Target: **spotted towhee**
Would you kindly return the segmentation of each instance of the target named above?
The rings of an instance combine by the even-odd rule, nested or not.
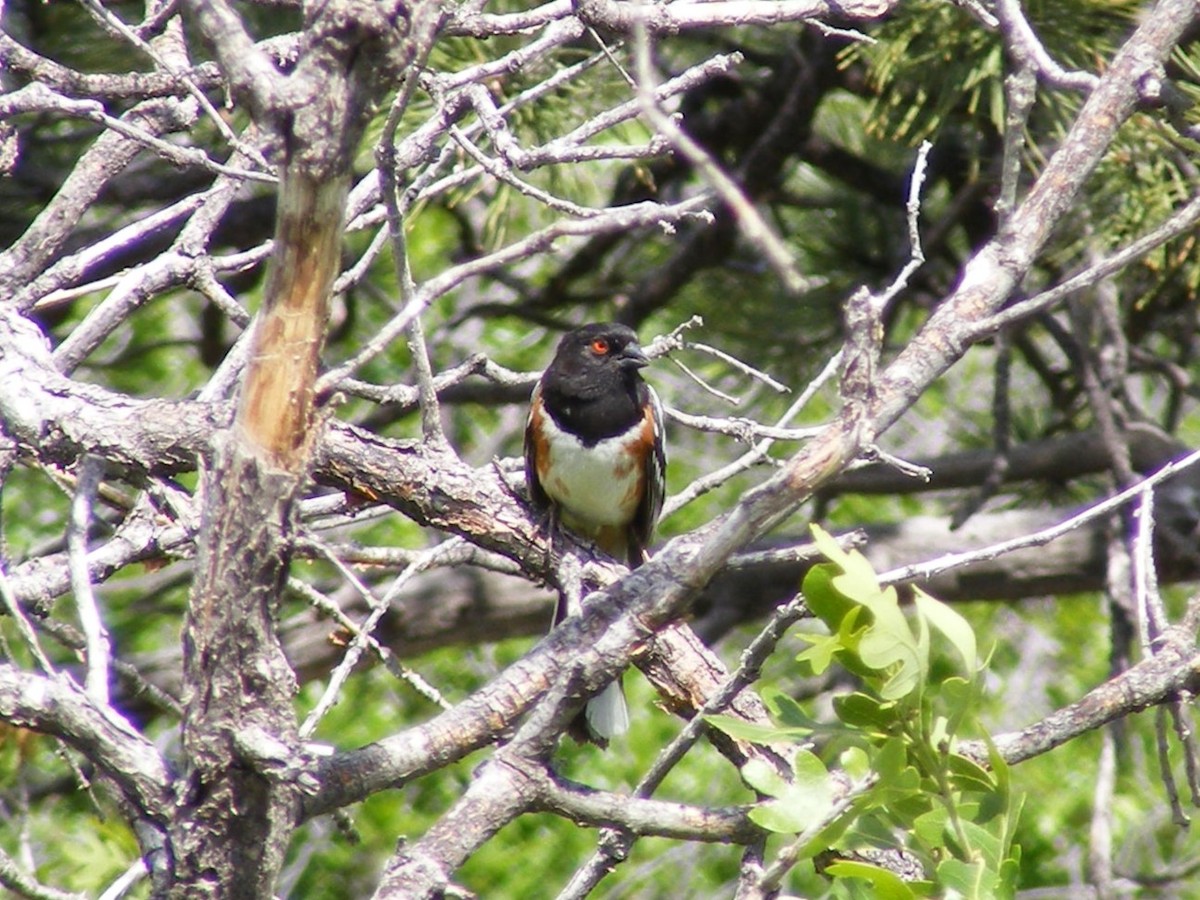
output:
[[[639,372],[649,361],[630,327],[602,322],[573,329],[562,338],[553,359],[533,391],[525,436],[525,469],[531,500],[555,522],[633,568],[643,561],[663,503],[666,465],[662,407],[654,391],[643,380]],[[619,680],[589,701],[584,713],[584,727],[572,731],[601,745],[628,729],[628,715]],[[579,611],[576,601],[560,595],[554,624]]]

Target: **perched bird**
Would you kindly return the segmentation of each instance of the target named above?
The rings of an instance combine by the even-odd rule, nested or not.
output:
[[[620,324],[598,323],[575,328],[562,337],[554,357],[533,391],[525,436],[525,468],[530,497],[537,508],[548,513],[551,520],[633,568],[643,563],[663,503],[666,461],[661,404],[652,388],[644,382],[639,371],[649,363],[633,330]],[[619,679],[587,703],[581,727],[573,727],[572,733],[602,745],[628,729],[628,715]],[[560,596],[554,623],[579,613],[578,600]]]

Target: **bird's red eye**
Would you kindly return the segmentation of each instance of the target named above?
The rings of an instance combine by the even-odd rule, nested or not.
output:
[[[603,338],[596,338],[591,341],[590,347],[593,352],[598,355],[602,355],[608,353],[610,346],[608,340]]]

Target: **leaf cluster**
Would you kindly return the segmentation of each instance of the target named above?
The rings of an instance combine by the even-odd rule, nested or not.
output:
[[[779,727],[751,727],[723,715],[711,720],[724,731],[742,739],[796,744],[793,781],[787,781],[763,765],[746,766],[745,775],[753,788],[769,799],[750,814],[758,824],[775,833],[795,835],[796,859],[807,860],[834,882],[870,883],[873,896],[891,898],[942,896],[949,892],[978,899],[1014,896],[1021,855],[1013,837],[1023,798],[1013,789],[1005,762],[993,752],[985,766],[955,749],[965,730],[973,726],[981,704],[981,663],[973,630],[958,612],[916,588],[910,615],[901,608],[896,588],[881,585],[871,565],[856,551],[845,552],[825,531],[813,526],[814,539],[830,562],[813,568],[802,585],[809,608],[828,631],[803,634],[808,647],[796,658],[801,673],[818,676],[835,664],[854,677],[858,688],[833,698],[834,723],[819,721],[789,695],[775,689],[765,697]],[[952,649],[956,665],[948,665],[935,651],[935,633]]]

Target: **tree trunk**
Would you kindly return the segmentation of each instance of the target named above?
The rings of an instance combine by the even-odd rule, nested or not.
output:
[[[183,739],[188,765],[183,808],[173,830],[175,897],[269,897],[296,822],[299,797],[292,773],[298,772],[299,742],[292,702],[297,683],[279,642],[277,611],[289,564],[294,503],[305,480],[313,434],[313,396],[332,283],[338,269],[346,180],[340,177],[324,183],[288,171],[281,184],[274,263],[234,424],[217,439],[213,463],[202,479],[203,510],[195,579],[184,630],[185,713]]]

